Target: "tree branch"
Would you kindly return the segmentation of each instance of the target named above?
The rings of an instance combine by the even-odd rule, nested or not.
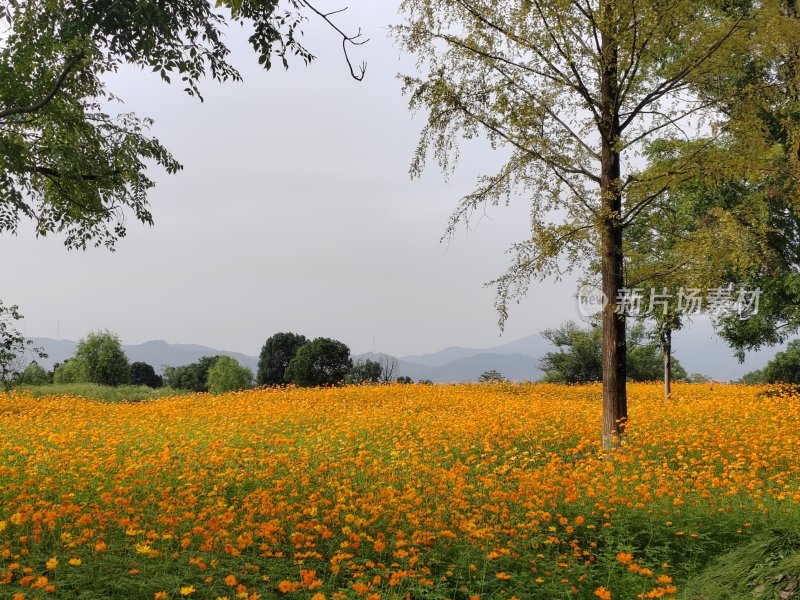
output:
[[[730,38],[737,29],[740,23],[744,20],[744,16],[740,16],[723,36],[713,44],[705,54],[691,64],[686,66],[673,76],[665,80],[649,93],[644,96],[621,125],[620,130],[624,130],[638,115],[648,104],[661,98],[672,91],[687,84],[684,80],[687,75],[698,68],[714,55],[717,50]]]
[[[0,110],[0,120],[18,114],[27,114],[36,112],[51,102],[63,86],[69,74],[85,56],[84,52],[81,52],[66,60],[61,73],[47,95],[37,102],[31,105],[23,107],[14,107],[3,110]]]
[[[305,5],[308,9],[315,13],[321,18],[342,37],[342,46],[344,55],[351,75],[355,80],[360,81],[364,79],[367,67],[367,63],[363,62],[359,65],[357,74],[350,59],[347,48],[348,44],[356,46],[364,45],[369,42],[369,38],[361,40],[362,34],[360,27],[355,35],[348,35],[333,22],[330,17],[343,12],[347,10],[347,7],[325,13],[316,8],[313,4],[307,0],[300,0],[301,4]]]

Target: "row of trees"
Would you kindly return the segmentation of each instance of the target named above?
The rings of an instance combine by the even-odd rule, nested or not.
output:
[[[225,356],[203,357],[196,363],[180,367],[167,367],[163,377],[157,373],[152,365],[144,362],[130,363],[116,334],[106,330],[91,333],[80,341],[73,357],[55,366],[52,374],[47,374],[38,364],[33,363],[20,374],[20,383],[34,385],[46,383],[93,383],[112,386],[127,385],[143,385],[157,389],[165,384],[172,388],[217,393],[251,387],[253,382],[253,376],[250,370],[240,365],[235,359]]]
[[[603,376],[602,361],[602,329],[599,323],[584,329],[572,321],[559,327],[542,331],[542,335],[555,346],[557,350],[546,354],[540,361],[540,366],[545,373],[543,380],[549,382],[572,383],[595,381],[601,381]],[[657,330],[647,330],[642,323],[637,323],[627,332],[628,344],[626,374],[629,381],[654,381],[662,378],[664,367],[664,357]],[[703,376],[695,374],[690,377],[677,359],[672,358],[672,377],[676,380],[701,380]]]
[[[741,382],[749,384],[772,383],[783,383],[800,384],[800,340],[792,340],[788,345],[785,351],[779,352],[768,363],[763,369],[750,372],[742,377]]]

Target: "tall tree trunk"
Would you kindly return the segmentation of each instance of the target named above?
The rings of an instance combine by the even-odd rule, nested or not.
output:
[[[613,10],[613,0],[606,0],[602,5],[602,39],[600,92],[601,96],[601,135],[602,139],[601,158],[601,212],[599,222],[602,258],[601,263],[602,290],[608,300],[603,315],[602,363],[603,373],[603,404],[602,437],[604,446],[609,447],[617,443],[625,428],[627,416],[626,375],[626,339],[625,316],[615,311],[617,294],[624,286],[621,209],[622,197],[620,186],[621,171],[619,145],[620,136],[618,68],[618,43],[615,30]]]
[[[665,400],[669,400],[671,395],[671,379],[672,375],[671,354],[671,329],[668,325],[664,330],[663,335],[662,346],[664,370],[664,394]]]

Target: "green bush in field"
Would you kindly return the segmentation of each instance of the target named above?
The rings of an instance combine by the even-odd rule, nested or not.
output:
[[[209,391],[207,385],[208,373],[211,368],[220,357],[220,355],[215,356],[204,356],[194,363],[175,367],[171,366],[166,367],[164,371],[164,383],[169,387],[194,391],[199,392],[205,392]]]
[[[54,384],[64,384],[83,383],[88,382],[88,371],[84,362],[78,359],[73,358],[67,360],[55,368],[53,379]]]
[[[161,376],[156,373],[152,365],[144,362],[135,362],[130,365],[130,385],[144,385],[153,388],[160,388],[163,384],[163,380]]]
[[[50,383],[50,376],[48,372],[35,361],[32,361],[28,367],[19,375],[19,383],[25,385],[44,385]]]
[[[100,384],[115,386],[130,383],[130,366],[127,358],[122,348],[120,339],[115,333],[105,330],[90,333],[87,337],[81,340],[76,351],[75,358],[83,362],[86,367],[87,381]]]
[[[209,391],[213,394],[217,394],[229,391],[239,390],[252,387],[253,383],[253,374],[249,369],[240,365],[235,359],[225,356],[220,356],[208,371],[207,384]]]

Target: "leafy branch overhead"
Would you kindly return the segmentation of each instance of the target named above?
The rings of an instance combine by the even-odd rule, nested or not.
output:
[[[37,234],[64,233],[67,247],[84,248],[92,244],[113,247],[118,238],[125,236],[126,213],[131,213],[140,223],[153,224],[153,217],[148,208],[147,193],[155,183],[147,174],[147,163],[158,165],[173,174],[182,167],[162,144],[148,133],[153,121],[130,113],[109,114],[107,106],[118,98],[107,88],[106,75],[127,64],[157,73],[166,82],[179,77],[186,93],[202,100],[198,83],[206,75],[221,82],[241,80],[241,74],[227,61],[230,51],[223,41],[223,29],[230,23],[248,23],[253,29],[248,41],[265,69],[270,69],[276,57],[287,69],[292,56],[307,64],[315,58],[300,41],[301,27],[308,13],[327,22],[341,36],[346,61],[353,78],[363,79],[367,65],[354,69],[348,54],[349,47],[367,43],[360,31],[351,36],[335,24],[333,18],[339,11],[324,13],[305,0],[288,0],[283,6],[276,0],[220,0],[215,7],[205,0],[179,0],[161,3],[154,0],[126,0],[122,2],[70,0],[55,4],[41,0],[11,0],[0,7],[2,42],[0,49],[0,232],[15,232],[24,218],[34,220]]]

